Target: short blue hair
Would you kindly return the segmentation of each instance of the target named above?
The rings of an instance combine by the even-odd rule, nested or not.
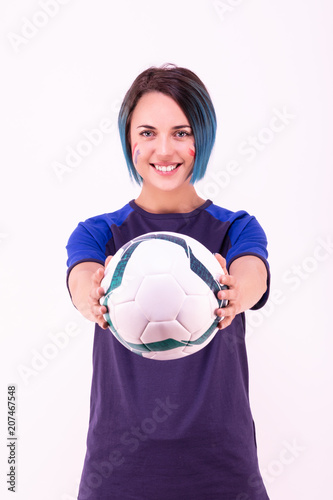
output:
[[[201,179],[205,174],[216,136],[216,116],[213,104],[206,88],[197,75],[188,69],[168,64],[161,67],[151,67],[141,73],[135,80],[125,96],[120,109],[118,119],[118,124],[121,142],[130,176],[141,186],[143,180],[136,170],[132,160],[132,150],[130,140],[130,125],[133,112],[140,98],[148,92],[160,92],[172,98],[181,108],[188,120],[193,132],[195,144],[195,160],[191,180],[192,184]]]

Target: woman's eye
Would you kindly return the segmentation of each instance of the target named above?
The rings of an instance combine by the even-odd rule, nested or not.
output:
[[[144,131],[140,133],[141,136],[146,137],[150,137],[154,134],[153,133],[152,131]]]
[[[181,138],[186,137],[190,135],[188,132],[184,131],[178,131],[176,135]]]

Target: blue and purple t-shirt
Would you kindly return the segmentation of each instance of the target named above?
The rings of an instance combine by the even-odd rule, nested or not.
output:
[[[245,340],[245,315],[238,314],[229,327],[217,333],[211,342],[203,350],[184,358],[166,361],[150,360],[128,351],[109,331],[95,326],[90,416],[86,455],[78,500],[268,500],[258,466],[255,430],[249,403],[248,386],[248,367]],[[245,255],[255,255],[265,263],[269,275],[266,236],[256,219],[243,211],[233,212],[216,206],[208,199],[201,207],[189,213],[154,214],[142,210],[133,200],[117,211],[91,218],[79,224],[68,240],[68,275],[72,268],[80,262],[91,261],[103,264],[107,255],[112,255],[123,245],[132,239],[148,232],[167,231],[185,234],[198,240],[214,253],[220,253],[226,258],[228,267],[235,258]],[[253,309],[261,308],[268,298],[269,282],[267,291]]]

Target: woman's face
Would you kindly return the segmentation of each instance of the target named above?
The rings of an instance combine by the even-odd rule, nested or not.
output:
[[[194,164],[195,150],[193,133],[187,118],[176,102],[170,97],[159,92],[150,92],[142,96],[133,112],[130,128],[130,135],[133,163],[137,171],[143,179],[143,185],[163,190],[171,190],[176,189],[185,183],[189,183]]]

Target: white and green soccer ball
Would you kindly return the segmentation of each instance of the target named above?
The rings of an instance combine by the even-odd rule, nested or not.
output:
[[[184,357],[203,349],[214,337],[218,329],[218,324],[221,319],[214,314],[219,307],[223,307],[227,304],[217,298],[218,291],[224,288],[218,280],[224,272],[217,260],[207,248],[195,239],[181,234],[169,232],[156,232],[142,235],[132,240],[119,249],[108,264],[101,285],[106,293],[99,302],[107,307],[108,311],[104,316],[113,335],[129,350],[141,356],[157,360],[170,360]]]

